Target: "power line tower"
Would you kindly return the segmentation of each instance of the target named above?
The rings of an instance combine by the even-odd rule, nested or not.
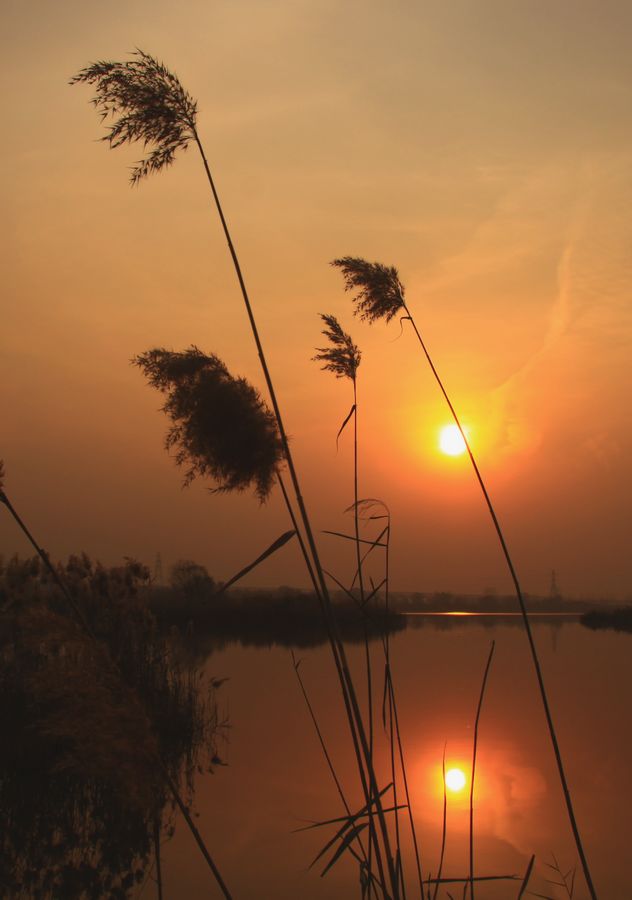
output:
[[[558,585],[556,573],[555,569],[552,569],[551,574],[551,578],[549,595],[551,600],[560,600],[562,596]]]

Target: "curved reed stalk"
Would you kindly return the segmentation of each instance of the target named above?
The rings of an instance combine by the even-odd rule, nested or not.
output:
[[[388,322],[397,315],[411,324],[427,362],[463,439],[472,466],[495,530],[514,588],[520,609],[538,685],[570,824],[586,882],[592,900],[598,900],[583,846],[568,784],[539,659],[521,586],[497,516],[489,494],[463,427],[405,300],[405,291],[396,269],[379,263],[370,263],[359,257],[344,257],[335,260],[331,263],[342,270],[346,289],[355,292],[356,314],[370,323],[383,318]]]
[[[369,744],[344,648],[333,615],[327,586],[272,380],[240,264],[196,125],[197,105],[173,73],[147,53],[138,50],[128,62],[97,62],[80,71],[70,82],[94,85],[96,93],[93,102],[104,120],[112,119],[104,139],[113,148],[129,143],[140,142],[150,152],[133,168],[130,180],[134,185],[151,173],[157,172],[173,163],[177,150],[186,150],[192,141],[198,148],[235,271],[275,417],[311,559],[318,584],[318,593],[343,697],[363,792],[369,809],[374,798],[382,846],[371,819],[369,825],[381,881],[385,894],[387,882],[382,856],[382,847],[393,900],[399,899],[399,882]]]
[[[475,720],[474,728],[469,806],[469,874],[470,896],[471,900],[474,900],[474,799],[476,764],[478,744],[478,731],[480,716],[486,688],[488,676],[495,648],[495,641],[492,641],[482,681],[480,693]]]

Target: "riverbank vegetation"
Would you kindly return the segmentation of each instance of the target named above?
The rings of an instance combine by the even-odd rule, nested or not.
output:
[[[0,805],[3,827],[0,837],[0,892],[3,897],[40,896],[76,898],[128,897],[159,866],[160,844],[173,831],[173,801],[159,770],[147,762],[158,755],[187,802],[192,800],[195,772],[221,764],[218,749],[222,726],[215,697],[215,684],[181,663],[182,655],[160,630],[147,602],[148,569],[129,559],[121,567],[105,568],[81,554],[56,567],[97,640],[88,637],[69,611],[49,572],[38,557],[22,560],[15,557],[0,566],[0,701],[3,712],[3,739],[0,743]]]

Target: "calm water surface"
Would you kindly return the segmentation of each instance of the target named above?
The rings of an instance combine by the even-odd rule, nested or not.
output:
[[[392,638],[392,660],[415,816],[425,872],[437,870],[441,838],[442,803],[441,758],[447,741],[447,765],[460,765],[469,773],[473,726],[482,675],[492,638],[496,648],[479,728],[475,817],[476,875],[524,874],[531,853],[537,854],[536,873],[529,888],[557,898],[567,894],[545,883],[553,853],[565,872],[577,863],[525,637],[520,625],[503,618],[471,620],[415,620],[414,626]],[[358,871],[350,859],[343,859],[322,879],[318,863],[311,871],[308,865],[333,832],[327,829],[292,833],[306,823],[342,815],[341,805],[321,752],[293,670],[290,652],[283,648],[256,649],[233,645],[208,657],[206,666],[213,675],[229,678],[220,694],[232,725],[223,755],[229,765],[199,779],[195,800],[199,826],[235,898],[275,898],[281,900],[358,897]],[[632,737],[632,635],[589,631],[577,623],[551,620],[535,624],[534,629],[578,819],[597,890],[602,900],[629,900],[632,896],[629,869],[632,785],[631,761]],[[361,807],[329,649],[298,650],[304,680],[352,806]],[[186,829],[180,827],[163,849],[166,897],[208,898],[219,895]],[[445,877],[465,876],[468,870],[468,785],[463,793],[449,797]],[[477,886],[477,900],[504,900],[518,896],[518,882]],[[381,695],[383,658],[378,644],[372,644],[377,694]],[[384,742],[379,734],[381,783],[388,783]],[[364,651],[353,646],[348,653],[359,676]],[[574,899],[583,900],[587,894],[578,871]],[[411,897],[415,896],[411,858],[407,859]]]

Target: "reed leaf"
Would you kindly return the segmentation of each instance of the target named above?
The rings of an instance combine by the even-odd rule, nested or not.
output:
[[[528,885],[533,869],[535,861],[535,854],[533,854],[529,862],[516,900],[520,900],[524,895]]]
[[[368,814],[371,807],[378,804],[383,796],[393,785],[390,783],[380,791],[376,797],[372,797],[370,803],[365,804],[359,811],[344,818],[341,826],[331,839],[325,845],[317,855],[310,865],[310,868],[324,855],[337,840],[341,839],[345,832],[355,824],[357,820]]]
[[[215,593],[215,596],[223,593],[231,586],[262,562],[286,544],[297,532],[293,529],[285,532],[278,538],[261,554],[252,562],[243,568],[218,589]]]
[[[334,854],[321,873],[321,877],[324,877],[327,873],[349,847],[350,845],[367,826],[367,823],[361,823],[352,827],[350,831],[345,836],[336,850]]]
[[[343,422],[336,436],[336,447],[338,448],[339,439],[346,426],[355,412],[356,412],[356,404],[354,403],[351,408],[349,412]]]

